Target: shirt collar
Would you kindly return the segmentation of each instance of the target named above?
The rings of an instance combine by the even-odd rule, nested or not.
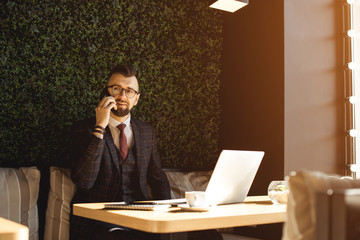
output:
[[[130,114],[129,117],[123,122],[121,122],[115,119],[111,116],[110,115],[109,124],[110,125],[112,126],[115,127],[122,123],[126,125],[126,126],[130,126],[131,116]]]

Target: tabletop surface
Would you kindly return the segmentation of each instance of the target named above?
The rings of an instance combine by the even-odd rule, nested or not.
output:
[[[192,212],[184,211],[178,207],[171,208],[165,211],[155,211],[127,210],[103,210],[104,203],[82,203],[73,205],[73,214],[84,217],[116,224],[143,231],[155,233],[165,233],[189,231],[211,229],[264,224],[284,222],[286,217],[286,204],[273,204],[267,196],[250,196],[242,203],[230,204],[217,206],[206,212]]]
[[[0,217],[0,239],[28,239],[29,234],[29,230],[28,227],[23,225],[4,218]]]

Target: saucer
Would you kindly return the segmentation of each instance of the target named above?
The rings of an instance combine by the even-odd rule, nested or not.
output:
[[[210,210],[214,207],[210,206],[206,207],[191,207],[187,204],[179,204],[178,207],[179,207],[183,210],[186,211],[201,212],[205,212]]]

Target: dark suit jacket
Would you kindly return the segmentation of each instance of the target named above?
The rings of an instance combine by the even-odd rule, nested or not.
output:
[[[104,139],[100,139],[93,135],[95,119],[91,119],[80,122],[74,126],[73,137],[74,150],[72,154],[74,166],[72,170],[72,179],[78,189],[74,197],[73,202],[98,202],[119,201],[115,198],[120,186],[120,173],[118,155],[109,127],[107,127],[104,135]],[[152,199],[167,199],[171,198],[169,184],[166,175],[162,169],[159,155],[157,149],[154,131],[150,125],[132,118],[131,122],[133,130],[135,152],[138,175],[138,179],[143,198],[137,200],[145,200],[149,199],[147,188],[149,185],[152,195]],[[81,225],[85,227],[85,225],[80,223],[83,219],[73,216],[71,229],[76,231],[81,229]]]

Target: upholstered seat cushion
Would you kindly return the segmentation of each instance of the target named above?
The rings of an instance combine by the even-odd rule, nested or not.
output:
[[[184,198],[185,196],[185,192],[188,191],[205,191],[211,176],[212,172],[213,171],[195,171],[189,172],[183,171],[165,170],[165,172],[169,181],[171,192],[171,198]]]
[[[69,240],[69,234],[70,204],[76,190],[76,187],[72,181],[70,175],[70,170],[68,169],[56,167],[50,167],[50,186],[47,209],[46,210],[46,222],[45,226],[44,239],[51,240]]]
[[[284,225],[283,236],[282,240],[315,240],[316,220],[316,193],[324,193],[329,189],[333,189],[334,191],[360,187],[360,180],[344,179],[337,175],[331,175],[314,171],[303,170],[296,173],[291,173],[289,177],[288,184],[290,192],[289,193],[287,208],[287,219]]]
[[[29,240],[38,240],[38,212],[37,203],[39,191],[40,171],[35,167],[24,167],[19,169],[11,168],[0,168],[0,217],[5,218],[24,225],[29,228]]]

